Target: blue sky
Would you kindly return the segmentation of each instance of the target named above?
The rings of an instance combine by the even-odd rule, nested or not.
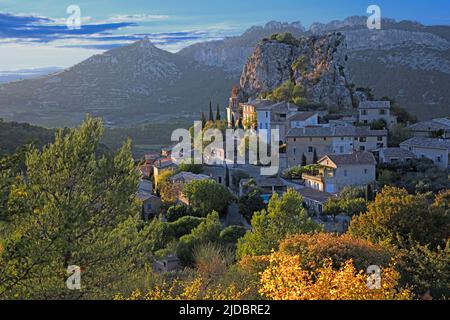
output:
[[[354,15],[366,15],[367,5],[376,4],[382,8],[382,16],[402,20],[415,20],[427,25],[450,24],[450,0],[413,1],[409,0],[372,0],[229,0],[225,1],[207,0],[125,0],[0,0],[0,70],[12,70],[29,68],[58,67],[68,67],[92,55],[114,47],[130,43],[147,36],[158,46],[173,52],[185,46],[199,41],[212,40],[239,34],[252,25],[262,25],[271,20],[287,22],[300,21],[307,27],[314,22],[326,22]],[[82,26],[81,30],[69,30],[66,25],[66,19],[70,16],[66,12],[68,5],[78,5],[81,10]]]

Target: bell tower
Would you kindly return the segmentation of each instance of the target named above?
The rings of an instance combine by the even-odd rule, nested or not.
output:
[[[234,86],[231,93],[231,97],[229,99],[229,104],[227,108],[227,117],[228,127],[233,127],[233,118],[235,123],[236,123],[239,118],[239,100],[238,96],[239,92],[239,88],[236,86]]]

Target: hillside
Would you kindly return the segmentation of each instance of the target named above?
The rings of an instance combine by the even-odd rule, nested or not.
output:
[[[107,126],[132,126],[147,122],[166,122],[172,118],[191,118],[193,114],[198,115],[200,109],[212,98],[219,102],[225,103],[227,93],[233,82],[227,79],[224,72],[218,68],[201,65],[190,59],[158,49],[147,39],[130,45],[114,49],[103,54],[94,56],[81,63],[61,72],[43,77],[0,85],[0,117],[10,120],[33,123],[50,127],[72,126],[81,122],[86,113],[103,117]]]
[[[243,92],[247,97],[255,98],[263,93],[272,91],[288,80],[300,88],[304,97],[311,103],[343,109],[351,109],[353,105],[353,91],[347,69],[347,53],[345,45],[345,37],[338,33],[331,33],[321,37],[279,38],[282,40],[264,40],[258,45],[246,64],[240,79],[240,85]]]
[[[30,125],[26,123],[6,122],[0,119],[0,155],[10,154],[16,151],[16,149],[26,144],[31,143],[40,148],[54,140],[54,131],[40,127]]]
[[[425,119],[449,115],[450,93],[447,86],[450,81],[450,26],[424,26],[417,22],[405,21],[397,22],[391,19],[384,19],[382,23],[382,30],[371,31],[366,28],[367,17],[350,17],[342,21],[333,21],[327,24],[315,23],[305,32],[299,31],[293,34],[297,37],[303,34],[314,36],[318,36],[333,32],[339,32],[345,35],[348,49],[348,70],[352,81],[358,87],[371,87],[377,97],[389,96],[395,99],[404,107],[421,119]],[[199,62],[215,66],[234,66],[226,71],[235,70],[236,76],[242,72],[236,66],[240,64],[245,65],[252,52],[256,49],[258,41],[248,42],[248,46],[242,46],[252,28],[240,37],[233,38],[222,41],[195,45],[185,49],[180,53],[195,59]],[[218,56],[221,60],[213,60]]]

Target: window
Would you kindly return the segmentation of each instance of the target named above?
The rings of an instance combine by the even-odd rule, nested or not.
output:
[[[382,109],[383,110],[379,110],[379,114],[381,115],[385,115],[386,114],[386,110]]]
[[[341,154],[344,153],[344,147],[342,146],[341,145],[339,149]]]
[[[344,170],[344,175],[346,178],[348,174],[347,170]]]
[[[383,148],[384,146],[384,144],[382,143],[377,143],[377,148]]]
[[[364,120],[363,122],[364,124],[368,124],[368,120]]]
[[[383,141],[383,137],[382,136],[378,136],[380,137],[377,137],[377,141]]]
[[[296,152],[296,148],[293,148],[293,153],[295,156]]]
[[[364,174],[368,174],[368,169],[364,169]]]
[[[363,115],[367,115],[367,110],[362,110],[361,113]]]
[[[367,142],[367,138],[365,137],[360,137],[359,140],[361,142]]]
[[[360,146],[359,150],[360,148],[360,151],[365,151],[366,150],[365,146]]]
[[[222,177],[218,177],[218,183],[221,184],[222,184]]]
[[[327,138],[326,137],[322,138],[325,140],[323,141],[327,141]]]
[[[442,160],[441,156],[437,156],[436,159],[436,160],[439,164]]]
[[[311,153],[313,152],[313,147],[312,146],[308,146],[308,152]]]
[[[269,113],[267,112],[265,112],[265,117],[268,118],[269,117]]]
[[[294,138],[293,141],[296,142],[296,138]]]

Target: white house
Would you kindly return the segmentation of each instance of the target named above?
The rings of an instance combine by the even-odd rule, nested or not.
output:
[[[397,124],[397,118],[391,114],[391,106],[389,101],[364,101],[359,104],[358,111],[358,119],[360,123],[366,124],[370,124],[378,120],[384,120],[386,123],[388,128],[391,128]]]
[[[435,165],[442,169],[449,169],[450,167],[449,155],[450,151],[450,140],[448,139],[430,138],[414,137],[401,143],[400,146],[403,149],[409,150],[411,152],[418,158],[425,158],[429,159],[433,161]]]
[[[290,128],[302,128],[308,126],[314,126],[319,124],[318,115],[318,113],[314,112],[297,112],[288,116],[288,120],[290,124]]]
[[[335,194],[340,192],[345,186],[364,186],[376,183],[376,160],[372,153],[366,152],[359,152],[355,151],[350,154],[342,155],[338,155],[332,154],[322,157],[317,163],[322,166],[317,174],[303,174],[302,178],[304,179],[306,187],[320,191]]]

